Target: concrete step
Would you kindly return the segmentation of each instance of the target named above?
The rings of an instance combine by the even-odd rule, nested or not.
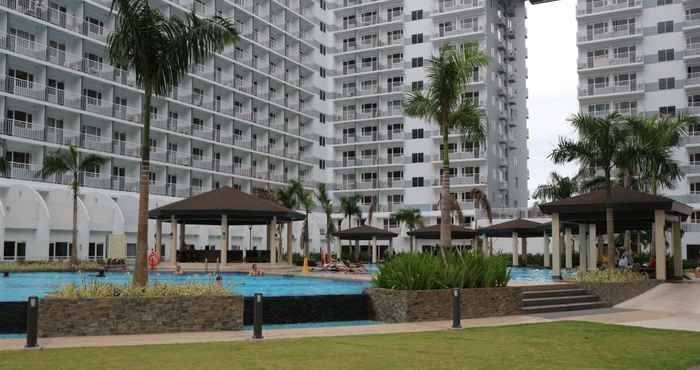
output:
[[[523,299],[546,298],[556,297],[575,296],[588,295],[588,293],[585,289],[577,288],[571,288],[567,289],[559,289],[541,290],[537,290],[523,291],[522,295]]]
[[[597,302],[569,303],[567,304],[558,304],[537,306],[523,307],[522,310],[523,314],[547,313],[552,312],[560,312],[582,310],[601,308],[608,307],[604,302],[599,301]]]
[[[599,298],[594,295],[586,294],[588,295],[559,296],[559,297],[531,298],[524,298],[522,301],[524,307],[548,306],[549,305],[558,305],[574,303],[595,303],[600,302]]]

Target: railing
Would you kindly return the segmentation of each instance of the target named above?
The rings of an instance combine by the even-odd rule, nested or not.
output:
[[[606,0],[604,1],[579,2],[577,5],[577,15],[579,16],[595,14],[612,11],[635,8],[641,7],[642,4],[640,0],[626,0],[622,1],[618,0],[616,1],[612,0],[610,1]]]
[[[643,57],[640,55],[629,54],[631,55],[608,57],[609,56],[599,57],[587,57],[579,60],[579,69],[583,69],[616,66],[643,62]]]
[[[44,126],[40,124],[4,118],[0,133],[4,135],[13,136],[36,140],[44,140],[45,135],[44,130]]]
[[[455,26],[454,28],[448,28],[450,29],[436,27],[434,30],[433,35],[436,37],[447,37],[455,35],[463,35],[475,33],[479,33],[484,31],[484,25],[479,23],[474,23],[473,26],[464,28]]]
[[[482,177],[478,174],[473,175],[463,176],[450,176],[450,185],[477,185],[486,184],[487,182],[486,177]],[[440,186],[442,181],[438,178],[435,179],[433,179],[433,186]]]
[[[601,32],[593,31],[584,31],[578,33],[578,42],[584,42],[602,40],[612,38],[632,36],[642,36],[642,28],[632,25],[628,25],[626,26],[619,26],[613,27],[612,31]]]
[[[579,96],[585,97],[586,96],[613,94],[619,93],[640,92],[644,91],[643,85],[639,84],[629,82],[631,83],[613,85],[601,84],[590,85],[587,87],[579,89]]]
[[[449,0],[445,1],[438,1],[438,5],[434,12],[435,14],[439,14],[452,11],[461,10],[475,9],[479,8],[483,8],[485,4],[484,1],[472,0]]]
[[[449,158],[457,160],[460,159],[477,159],[484,158],[484,152],[477,150],[475,151],[454,151],[449,153]],[[444,158],[442,151],[440,151],[433,154],[433,161],[440,161]]]

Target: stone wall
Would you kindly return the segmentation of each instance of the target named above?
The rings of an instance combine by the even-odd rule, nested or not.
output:
[[[331,295],[263,297],[263,324],[271,324],[344,321],[369,320],[369,297],[361,293],[355,295]],[[245,303],[244,324],[249,325],[253,324],[254,310],[254,297],[245,297]]]
[[[22,333],[26,332],[27,306],[27,302],[0,302],[0,333]]]
[[[443,320],[449,320],[452,316],[452,289],[444,289],[413,291],[392,290],[377,288],[369,288],[368,292],[374,319],[386,322],[405,322]],[[522,287],[505,287],[503,288],[490,288],[464,289],[460,290],[460,309],[461,317],[465,319],[494,316],[501,316],[517,314],[521,312],[521,303]]]
[[[643,281],[620,283],[577,283],[581,288],[585,289],[590,293],[598,296],[603,301],[612,306],[616,305],[642,294],[651,289],[660,283],[656,280],[643,280]]]
[[[39,306],[39,337],[135,334],[204,331],[235,330],[241,329],[243,324],[243,296],[228,296],[226,297],[160,297],[138,298],[45,299],[41,299]]]

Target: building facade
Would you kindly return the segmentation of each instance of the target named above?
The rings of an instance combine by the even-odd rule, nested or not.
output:
[[[323,181],[336,199],[360,192],[364,209],[376,198],[378,207],[373,225],[400,230],[390,213],[404,207],[418,207],[430,223],[436,222],[439,188],[440,158],[437,126],[402,114],[403,97],[411,89],[425,89],[426,67],[441,46],[474,42],[492,60],[488,67],[476,71],[465,98],[479,103],[489,128],[487,143],[467,143],[458,132],[450,140],[452,187],[470,220],[474,213],[469,193],[476,186],[487,194],[494,208],[523,208],[527,206],[527,168],[525,8],[522,2],[471,0],[427,1],[399,0],[319,2],[308,0],[214,0],[152,1],[165,15],[180,16],[191,10],[206,16],[220,15],[234,19],[241,40],[192,70],[167,96],[155,98],[151,113],[151,207],[157,206],[222,186],[235,186],[244,191],[273,190],[297,179],[311,190]],[[101,258],[134,254],[143,92],[136,86],[134,73],[110,66],[105,50],[106,36],[115,29],[115,17],[107,0],[72,0],[38,1],[8,0],[0,2],[0,67],[3,71],[0,93],[2,151],[10,166],[0,181],[0,239],[3,245],[1,260],[63,258],[69,255],[72,204],[67,175],[42,179],[39,174],[45,156],[73,144],[81,151],[106,157],[105,165],[81,173],[78,255],[82,258]],[[264,227],[232,227],[231,248],[265,248]],[[217,228],[188,227],[185,240],[199,248],[219,245]],[[312,251],[325,244],[325,217],[314,212],[311,223]],[[394,248],[408,248],[404,229]],[[169,227],[165,224],[163,244],[168,245]]]
[[[614,111],[625,115],[672,115],[687,114],[696,115],[700,113],[700,1],[650,0],[612,1],[579,1],[577,7],[578,30],[577,41],[579,52],[578,70],[579,74],[579,100],[581,112],[604,116]],[[688,136],[683,139],[683,145],[676,153],[676,158],[682,166],[685,178],[674,188],[663,191],[678,200],[700,208],[700,126],[690,128]],[[698,217],[693,216],[685,226],[684,251],[688,257],[697,257],[700,252],[700,230]]]

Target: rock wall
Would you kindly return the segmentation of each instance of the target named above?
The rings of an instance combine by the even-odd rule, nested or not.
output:
[[[235,330],[241,329],[243,324],[243,296],[229,296],[227,297],[170,297],[124,298],[62,299],[41,299],[39,306],[39,337],[135,334],[206,331]]]
[[[444,289],[413,291],[406,291],[375,288],[369,288],[368,292],[374,319],[386,322],[405,322],[443,320],[449,320],[452,316],[452,289]],[[496,316],[514,315],[521,312],[521,303],[522,287],[505,287],[498,288],[460,289],[460,314],[463,319]]]
[[[644,281],[620,283],[578,283],[578,285],[589,292],[598,296],[603,301],[612,306],[616,305],[646,292],[659,284],[658,280],[642,280]]]

